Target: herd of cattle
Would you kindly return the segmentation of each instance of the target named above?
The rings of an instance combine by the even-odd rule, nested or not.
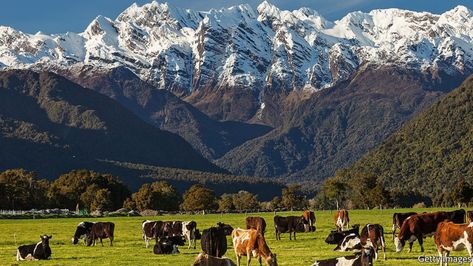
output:
[[[246,256],[248,266],[253,256],[259,259],[260,266],[263,260],[269,266],[278,265],[276,254],[271,251],[265,240],[266,222],[263,217],[246,217],[246,229],[234,228],[227,224],[221,223],[200,232],[195,221],[142,221],[142,232],[146,248],[149,248],[150,240],[155,239],[155,244],[153,250],[154,254],[172,254],[179,253],[178,246],[184,246],[188,240],[188,248],[196,248],[196,240],[201,240],[202,253],[198,255],[192,265],[219,266],[237,265],[229,259],[223,257],[227,250],[227,236],[231,236],[233,246],[238,266],[242,256]],[[443,211],[427,213],[394,213],[393,218],[393,241],[397,252],[401,252],[406,243],[409,242],[409,252],[411,252],[414,241],[418,241],[422,252],[424,252],[423,239],[427,236],[435,235],[434,240],[440,257],[445,258],[452,251],[467,249],[469,256],[473,259],[473,213],[462,209],[449,212]],[[382,248],[384,259],[386,260],[384,229],[380,224],[368,224],[362,227],[360,232],[360,225],[356,224],[349,229],[349,218],[348,211],[342,209],[336,212],[334,219],[336,230],[330,232],[324,242],[336,245],[334,250],[343,251],[353,251],[355,255],[317,261],[312,265],[373,265],[373,260],[378,260],[378,250]],[[282,217],[277,215],[274,218],[274,226],[277,240],[281,240],[281,233],[289,233],[289,240],[296,239],[296,232],[315,232],[315,225],[316,219],[313,211],[304,211],[303,215]],[[87,246],[95,246],[98,239],[103,247],[102,239],[108,239],[113,247],[115,225],[111,222],[80,222],[76,229],[72,242],[77,245],[82,238]],[[33,260],[48,259],[52,256],[49,241],[53,236],[43,235],[37,244],[25,245],[18,247],[16,260]],[[440,259],[440,266],[445,261]],[[400,230],[396,236],[396,229]]]

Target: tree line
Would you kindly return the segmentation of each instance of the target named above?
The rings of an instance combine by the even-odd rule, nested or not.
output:
[[[258,195],[242,190],[237,193],[231,194],[216,195],[214,191],[201,184],[195,184],[181,194],[171,185],[165,181],[159,181],[143,184],[139,190],[133,193],[120,181],[112,175],[100,173],[89,170],[74,170],[60,176],[53,181],[38,178],[36,173],[27,171],[23,169],[11,169],[0,172],[0,209],[10,209],[21,210],[54,208],[77,209],[108,211],[113,211],[123,207],[140,211],[150,209],[154,210],[173,211],[181,210],[186,211],[214,210],[223,211],[262,210],[274,210],[283,208],[290,209],[298,209],[306,207],[308,202],[298,186],[294,185],[282,189],[281,197],[277,196],[268,202],[262,202],[258,200]]]
[[[421,191],[417,191],[415,186],[407,184],[404,189],[388,189],[384,183],[380,180],[376,174],[368,172],[358,172],[354,173],[350,172],[348,177],[346,170],[339,170],[334,177],[328,178],[324,183],[320,191],[314,199],[313,205],[321,209],[329,209],[338,207],[351,208],[368,208],[383,207],[381,208],[394,207],[433,206],[438,207],[469,206],[473,205],[473,185],[467,181],[463,180],[458,181],[451,189],[442,191],[434,196],[427,195]]]

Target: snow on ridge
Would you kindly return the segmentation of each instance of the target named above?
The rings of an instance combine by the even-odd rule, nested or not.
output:
[[[353,12],[334,22],[327,20],[314,10],[306,8],[291,11],[281,10],[267,1],[263,1],[256,9],[244,4],[232,7],[200,12],[175,7],[154,1],[140,6],[135,3],[126,9],[114,20],[101,16],[94,19],[82,33],[70,33],[47,35],[41,33],[28,34],[0,25],[0,67],[37,67],[41,65],[53,65],[60,68],[67,68],[79,63],[99,67],[126,66],[141,77],[165,89],[178,89],[187,93],[212,84],[260,89],[265,86],[278,86],[288,89],[323,89],[347,78],[361,65],[368,63],[381,65],[394,64],[422,69],[445,68],[452,72],[473,71],[473,12],[464,6],[458,6],[440,15],[397,9],[376,9],[367,13]]]

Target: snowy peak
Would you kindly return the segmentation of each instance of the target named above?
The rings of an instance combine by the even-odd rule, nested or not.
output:
[[[82,33],[70,33],[50,35],[38,34],[26,34],[7,27],[0,27],[0,66],[14,68],[69,68],[79,64],[100,68],[125,66],[145,80],[161,88],[187,95],[195,91],[212,88],[231,87],[244,88],[259,91],[267,87],[284,90],[321,89],[329,87],[350,77],[361,65],[368,64],[382,65],[386,64],[429,71],[442,70],[452,74],[473,72],[473,12],[466,7],[459,6],[440,15],[396,9],[378,9],[368,13],[352,12],[336,22],[328,21],[313,10],[306,8],[290,11],[280,9],[266,0],[255,9],[248,5],[242,5],[204,12],[181,9],[168,4],[154,1],[141,6],[134,4],[127,8],[114,20],[101,16],[94,19]]]

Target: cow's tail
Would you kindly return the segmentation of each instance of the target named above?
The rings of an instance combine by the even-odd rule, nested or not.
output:
[[[384,228],[381,226],[380,226],[381,240],[380,238],[382,247],[385,247],[384,231]]]

